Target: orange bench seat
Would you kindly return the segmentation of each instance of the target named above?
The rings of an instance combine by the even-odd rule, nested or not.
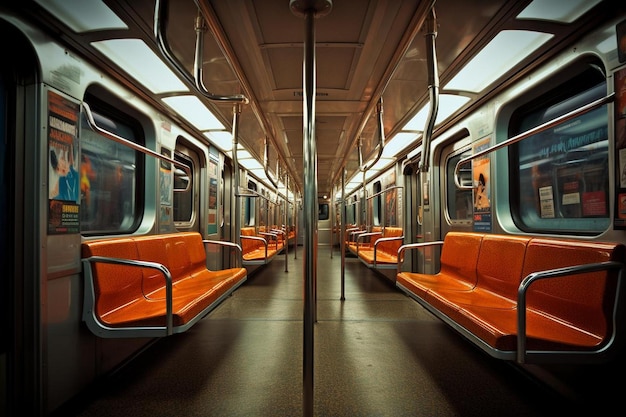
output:
[[[359,249],[371,248],[377,240],[383,236],[383,228],[380,226],[372,226],[369,232],[365,229],[352,229],[349,231],[347,245],[348,250],[354,255],[358,257],[358,253]]]
[[[387,269],[396,269],[398,259],[397,256],[398,250],[404,241],[403,230],[401,227],[397,227],[385,226],[382,231],[382,235],[376,237],[372,243],[361,245],[360,240],[367,235],[365,234],[360,235],[357,239],[356,254],[361,261],[370,268]]]
[[[403,245],[399,250],[400,260],[396,277],[396,286],[494,357],[523,363],[558,362],[603,362],[613,355],[622,337],[619,327],[621,307],[617,305],[623,297],[624,244],[618,243],[457,232],[449,232],[443,241]],[[441,245],[440,270],[436,275],[402,271],[401,266],[405,250]]]
[[[198,232],[186,232],[114,239],[87,241],[82,243],[82,260],[84,269],[85,285],[83,319],[94,334],[101,337],[161,337],[185,331],[216,307],[247,279],[246,268],[231,268],[213,271],[207,269],[205,244],[213,244],[234,247],[230,242],[204,241]]]
[[[269,263],[277,254],[281,252],[283,248],[279,244],[277,234],[268,232],[259,232],[263,235],[258,235],[254,226],[241,227],[240,234],[240,238],[242,250],[242,260],[244,265],[256,265]]]

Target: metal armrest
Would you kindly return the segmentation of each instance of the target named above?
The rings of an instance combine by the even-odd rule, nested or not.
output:
[[[162,264],[154,262],[101,256],[93,256],[81,259],[85,270],[86,284],[89,288],[85,288],[83,315],[83,319],[89,324],[91,320],[95,320],[103,326],[95,316],[95,289],[91,264],[100,262],[105,263],[149,268],[159,270],[164,276],[166,292],[166,321],[165,332],[168,336],[173,334],[173,307],[172,276],[167,267]],[[86,314],[91,314],[91,317],[86,317]]]
[[[377,240],[374,244],[374,250],[373,263],[374,267],[376,267],[377,257],[376,253],[378,244],[382,242],[386,242],[399,240],[403,240],[405,236],[397,236],[395,237],[385,237],[377,239]]]
[[[238,250],[240,255],[242,254],[242,247],[239,245],[235,243],[227,241],[213,240],[203,240],[204,245],[205,244],[215,244],[217,245],[229,247]]]
[[[397,257],[398,261],[397,266],[397,273],[400,273],[404,260],[404,252],[407,250],[419,249],[421,248],[435,246],[442,246],[444,242],[442,241],[430,241],[432,242],[411,243],[403,245],[398,248],[398,253]]]
[[[603,262],[565,267],[535,272],[528,275],[522,280],[518,289],[517,312],[518,317],[517,360],[520,363],[524,363],[526,359],[526,346],[527,342],[526,323],[526,294],[531,284],[541,279],[547,279],[579,274],[613,269],[618,270],[618,278],[616,302],[615,308],[620,300],[620,296],[622,284],[622,277],[624,269],[624,264],[616,261]],[[617,323],[614,323],[613,330],[613,334],[610,344],[615,342],[617,330]],[[619,309],[613,308],[613,320],[615,321]]]

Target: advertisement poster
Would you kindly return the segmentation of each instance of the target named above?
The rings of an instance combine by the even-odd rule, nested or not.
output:
[[[385,214],[384,226],[397,226],[397,189],[393,189],[384,193],[385,203]],[[392,172],[387,179],[385,188],[394,187],[396,179],[395,176],[395,172]]]
[[[486,156],[472,160],[472,172],[474,188],[474,208],[474,231],[481,231],[491,232],[491,208],[490,197],[491,193],[490,170],[490,158]],[[486,138],[476,143],[473,151],[476,153],[488,148],[490,145],[490,138]]]
[[[616,178],[616,206],[614,224],[614,228],[626,229],[626,68],[615,73],[614,79],[615,81],[615,128],[616,164],[617,164],[616,171],[618,178]]]
[[[80,232],[79,215],[79,202],[80,196],[79,173],[78,125],[79,105],[49,90],[48,99],[47,141],[48,145],[48,199],[49,203],[48,226],[48,234],[67,234]]]

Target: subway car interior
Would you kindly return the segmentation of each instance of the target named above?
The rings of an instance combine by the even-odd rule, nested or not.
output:
[[[598,0],[5,0],[0,5],[1,62],[0,67],[0,221],[3,276],[0,288],[4,336],[0,345],[0,415],[67,416],[489,416],[620,415],[626,338],[626,3]]]

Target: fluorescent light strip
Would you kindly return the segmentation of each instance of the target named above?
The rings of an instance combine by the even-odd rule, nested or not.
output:
[[[168,92],[188,92],[189,90],[182,82],[148,46],[141,39],[115,39],[111,40],[93,42],[90,44],[125,71],[131,76],[151,91],[156,94]]]
[[[228,131],[222,130],[218,130],[216,131],[212,131],[204,132],[204,135],[217,147],[221,150],[225,152],[232,151],[232,133]]]
[[[600,2],[602,0],[534,0],[516,17],[519,19],[528,19],[548,21],[553,21],[563,23],[572,23]]]
[[[221,123],[200,100],[198,97],[191,95],[187,95],[183,96],[174,96],[161,99],[169,106],[191,123],[199,130],[224,130],[225,128]]]
[[[78,1],[58,0],[36,0],[38,4],[77,33],[81,33],[101,30],[116,29],[127,30],[128,26],[101,0],[82,0]]]
[[[442,89],[475,92],[479,92],[499,78],[514,66],[533,52],[543,44],[552,38],[553,34],[520,30],[506,30],[499,33]]]
[[[469,97],[450,94],[439,94],[439,101],[438,111],[436,119],[435,125],[439,124],[453,114],[470,100]],[[425,128],[429,110],[430,108],[428,103],[404,126],[403,131],[416,131],[421,132]]]
[[[390,141],[384,145],[383,151],[382,158],[391,158],[393,157],[408,147],[415,143],[420,136],[420,134],[415,132],[399,132],[398,134],[394,135]]]

